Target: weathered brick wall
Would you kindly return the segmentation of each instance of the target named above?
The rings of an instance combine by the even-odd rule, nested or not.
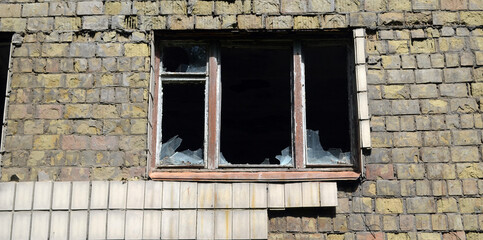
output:
[[[366,158],[366,178],[360,183],[340,183],[339,206],[336,210],[271,212],[270,239],[306,238],[325,239],[481,239],[483,228],[482,202],[483,186],[482,136],[483,58],[483,4],[481,0],[314,0],[152,1],[58,1],[40,2],[26,1],[3,1],[0,5],[0,32],[16,32],[12,60],[11,90],[9,99],[4,153],[2,157],[2,181],[8,181],[14,175],[22,181],[48,179],[59,180],[131,179],[144,177],[147,151],[148,107],[150,68],[150,43],[154,30],[238,29],[263,30],[269,29],[303,30],[368,27],[366,46],[373,150]],[[135,16],[127,22],[125,16]]]

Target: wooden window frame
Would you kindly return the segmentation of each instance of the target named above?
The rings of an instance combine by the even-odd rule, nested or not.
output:
[[[150,178],[156,180],[195,181],[256,182],[286,182],[311,181],[356,180],[363,174],[362,168],[363,150],[370,149],[370,140],[369,119],[367,107],[367,89],[365,80],[366,74],[364,42],[365,36],[365,29],[356,29],[352,31],[354,44],[348,64],[352,64],[349,69],[349,88],[355,90],[349,91],[351,112],[350,117],[351,124],[355,127],[351,132],[360,134],[351,134],[351,149],[356,148],[359,155],[355,157],[356,161],[349,166],[342,166],[333,165],[306,167],[306,141],[305,112],[304,65],[301,40],[291,37],[288,41],[293,42],[292,75],[292,148],[293,166],[289,168],[281,166],[251,165],[240,167],[218,168],[220,148],[221,84],[220,45],[218,41],[209,41],[209,48],[207,74],[205,108],[205,115],[204,168],[195,169],[184,166],[173,168],[157,165],[156,160],[160,147],[160,126],[158,122],[162,116],[160,111],[161,93],[160,67],[161,61],[160,50],[152,41],[152,70],[151,81],[150,116],[151,130],[149,135],[151,140],[150,149],[150,161],[148,172]],[[169,41],[171,34],[162,35],[161,39]],[[184,37],[194,39],[193,33],[187,33]],[[172,36],[175,40],[181,36]]]

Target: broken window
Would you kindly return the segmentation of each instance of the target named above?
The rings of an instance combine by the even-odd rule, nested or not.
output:
[[[158,96],[158,121],[156,162],[158,166],[191,166],[210,169],[246,167],[290,168],[327,167],[352,168],[359,157],[359,134],[354,133],[358,130],[358,89],[355,82],[355,72],[354,41],[350,32],[336,36],[338,40],[324,38],[320,39],[286,36],[276,40],[269,40],[257,36],[234,40],[213,37],[193,43],[182,40],[164,40],[158,49],[160,53]]]
[[[4,113],[6,104],[7,87],[8,83],[8,77],[10,54],[10,45],[12,38],[12,33],[2,33],[0,36],[0,111],[2,123],[2,136],[3,134],[3,124],[6,124],[4,117]],[[1,145],[1,139],[0,142]]]

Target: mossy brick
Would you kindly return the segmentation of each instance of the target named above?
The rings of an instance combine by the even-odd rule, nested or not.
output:
[[[105,5],[105,14],[112,15],[127,15],[131,14],[131,10],[132,4],[131,2],[106,2]]]
[[[30,31],[34,32],[39,31],[52,31],[54,28],[54,18],[48,17],[43,17],[41,18],[29,18],[27,22],[27,30]]]
[[[170,1],[161,1],[159,2],[160,8],[160,13],[163,14],[177,14],[181,15],[183,14],[187,14],[187,2],[183,0],[174,0]]]
[[[103,2],[95,1],[82,1],[77,3],[77,7],[76,12],[77,15],[96,15],[103,14],[104,12],[104,6]]]
[[[172,15],[168,16],[168,28],[172,30],[184,30],[193,29],[194,27],[194,17],[190,16],[178,15]]]
[[[476,26],[481,25],[481,20],[483,17],[483,11],[462,11],[460,14],[460,18],[461,22],[469,26]]]
[[[436,25],[444,25],[457,24],[459,21],[457,12],[441,11],[439,12],[433,12],[433,24]]]
[[[377,17],[376,13],[370,12],[353,12],[355,13],[350,13],[349,18],[349,25],[352,27],[375,27],[377,24]]]
[[[46,43],[42,44],[42,50],[41,55],[44,57],[63,57],[68,55],[69,49],[69,44],[65,43]]]
[[[195,29],[221,29],[221,21],[220,17],[216,16],[217,17],[209,16],[196,16],[195,19]]]
[[[427,176],[428,179],[436,180],[441,179],[454,179],[456,178],[455,167],[453,164],[443,164],[437,163],[439,164],[428,164],[427,167],[428,167]]]
[[[0,26],[2,30],[2,31],[6,31],[21,32],[25,31],[27,23],[27,19],[23,18],[0,18]]]
[[[1,4],[0,7],[0,17],[3,18],[16,17],[20,17],[21,15],[21,11],[22,5],[20,4]]]
[[[141,16],[139,17],[140,21],[139,26],[139,30],[155,30],[166,29],[167,27],[167,20],[166,16]]]
[[[391,164],[368,164],[366,167],[366,175],[367,179],[371,180],[382,179],[394,179],[394,174],[393,165]]]
[[[424,179],[425,175],[425,169],[423,165],[419,164],[396,164],[395,169],[396,167],[396,174],[398,179]]]
[[[92,150],[106,150],[108,151],[117,150],[119,146],[119,142],[118,137],[114,136],[92,136],[90,139],[90,145]]]
[[[458,83],[456,84],[443,84],[439,85],[440,93],[441,91],[441,96],[446,97],[464,97],[468,96],[468,92],[467,85],[463,83],[459,84]]]
[[[261,29],[263,26],[262,18],[261,16],[253,15],[238,15],[237,20],[239,29]]]
[[[472,145],[481,144],[481,140],[478,134],[478,130],[454,130],[452,131],[453,139],[453,143],[456,145]]]
[[[329,15],[324,15],[322,21],[322,28],[326,29],[337,28],[344,28],[348,26],[348,21],[346,15],[338,14],[327,14]]]
[[[436,85],[434,84],[425,84],[423,85],[412,85],[410,86],[411,92],[411,97],[414,98],[424,99],[429,98],[437,98],[438,96],[438,90]]]
[[[373,207],[372,198],[364,197],[354,197],[352,201],[352,211],[356,213],[369,213],[373,211]]]
[[[214,2],[212,1],[196,1],[193,5],[192,13],[196,15],[210,15],[213,13],[214,9]]]
[[[457,165],[456,163],[456,168],[457,174],[460,179],[483,178],[483,164],[481,163],[458,163]]]
[[[77,3],[76,2],[72,2],[60,1],[58,2],[50,2],[49,6],[49,10],[48,12],[50,16],[71,16],[75,15]]]
[[[108,29],[109,19],[107,16],[86,16],[82,17],[82,28],[85,30],[90,30],[97,31],[106,30]]]
[[[409,87],[405,85],[385,85],[387,86],[383,86],[383,98],[388,99],[402,99],[409,98]]]
[[[293,26],[294,25],[292,16],[269,16],[265,18],[265,25],[267,29],[291,29]]]
[[[81,18],[75,17],[56,17],[54,21],[54,29],[60,31],[75,31],[80,29],[81,25]]]
[[[400,189],[401,189],[400,185],[398,181],[383,180],[379,180],[376,184],[377,190],[377,195],[380,196],[399,196],[400,194]]]
[[[235,0],[231,0],[233,1],[215,1],[215,14],[219,15],[230,14],[235,14],[250,13],[251,11],[251,1]]]
[[[390,53],[405,54],[409,53],[408,41],[406,40],[389,40],[388,43],[388,52]],[[407,59],[402,58],[402,64],[404,67],[405,63],[403,62]]]
[[[120,43],[98,43],[97,45],[96,54],[97,56],[104,57],[109,57],[122,56],[123,52],[122,44]]]
[[[87,104],[67,104],[66,106],[65,104],[64,118],[87,118],[91,117],[92,113],[91,112],[91,105]]]
[[[116,105],[106,104],[97,104],[92,106],[92,117],[96,119],[115,118],[119,118],[119,112]]]
[[[48,14],[48,8],[49,4],[47,3],[25,3],[27,4],[23,4],[22,13],[22,17],[38,17],[47,16]]]
[[[432,114],[447,113],[448,111],[448,102],[445,100],[433,99],[429,99],[431,100],[423,100],[420,102],[421,108],[421,112],[424,114]]]
[[[459,201],[459,205],[460,213],[481,213],[483,210],[483,203],[482,198],[460,198]]]
[[[389,11],[407,11],[411,10],[411,1],[409,0],[388,0],[387,3],[387,7]]]
[[[454,113],[470,113],[477,112],[478,110],[478,106],[475,99],[471,98],[454,98],[450,100],[450,111]]]
[[[417,213],[415,214],[424,213],[434,213],[436,212],[436,208],[435,199],[431,197],[415,197],[413,198],[407,198],[406,201],[406,207],[407,213]]]
[[[335,8],[336,12],[344,13],[351,12],[355,12],[359,11],[360,7],[361,4],[359,0],[335,0]]]
[[[448,147],[424,147],[422,148],[421,149],[421,157],[422,161],[427,162],[449,162],[450,158],[450,152]]]
[[[317,16],[298,16],[294,17],[294,29],[315,29],[320,28],[320,24],[319,19]]]
[[[410,52],[414,54],[423,53],[432,53],[436,52],[435,41],[434,39],[426,39],[422,40],[418,39],[416,41],[414,38],[412,42],[411,40],[410,48]]]
[[[36,150],[41,150],[58,149],[59,145],[59,135],[38,135],[40,136],[35,136],[33,140],[33,149]]]
[[[477,162],[480,160],[478,147],[474,146],[469,146],[467,147],[452,147],[451,150],[451,158],[453,162]]]
[[[386,75],[388,83],[393,84],[399,84],[410,83],[414,83],[415,79],[414,71],[412,70],[388,70]]]
[[[474,195],[478,194],[478,184],[476,179],[465,179],[461,182],[463,182],[463,193],[466,195]]]
[[[403,115],[414,114],[420,114],[420,106],[418,100],[392,100],[391,103],[392,113],[395,114]]]
[[[387,198],[389,199],[383,198],[376,198],[375,203],[375,209],[376,213],[389,214],[398,214],[403,213],[403,203],[402,199],[396,198]]]
[[[411,26],[430,25],[432,22],[432,16],[431,12],[427,11],[422,11],[424,12],[407,12],[405,15],[405,21],[406,25]]]

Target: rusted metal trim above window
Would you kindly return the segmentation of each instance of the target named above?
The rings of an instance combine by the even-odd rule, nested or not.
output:
[[[357,180],[360,176],[360,174],[352,171],[330,172],[312,171],[300,171],[296,172],[292,171],[278,171],[276,172],[272,171],[262,172],[229,172],[213,171],[211,172],[151,172],[149,177],[154,180],[192,181],[200,182],[200,181],[241,182],[291,182],[324,181],[349,180]]]

